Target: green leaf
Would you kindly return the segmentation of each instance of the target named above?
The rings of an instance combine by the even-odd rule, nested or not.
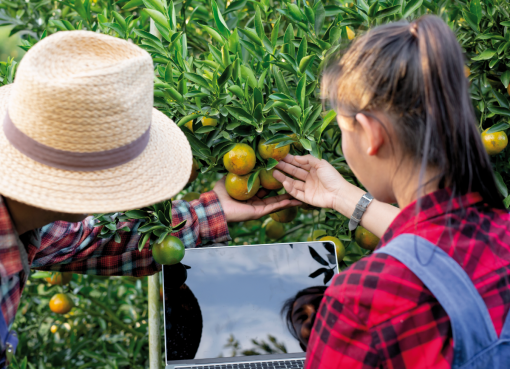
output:
[[[506,27],[510,27],[510,21],[504,21],[499,24]]]
[[[462,13],[464,17],[465,20],[472,29],[476,32],[480,31],[479,30],[479,26],[478,19],[476,15],[466,10],[463,10]]]
[[[302,138],[299,141],[302,145],[305,150],[310,151],[312,150],[312,147],[309,140]]]
[[[221,87],[228,81],[231,76],[232,72],[232,64],[230,64],[224,71],[218,79],[218,85]]]
[[[148,32],[141,30],[135,29],[134,32],[139,36],[143,38],[146,38],[158,43],[160,43],[160,41],[157,37],[153,35]]]
[[[171,97],[178,102],[181,103],[183,102],[183,97],[175,88],[170,86],[167,90]]]
[[[500,173],[496,171],[494,173],[495,177],[496,185],[501,195],[505,198],[508,196],[508,189]]]
[[[279,30],[280,22],[281,18],[278,18],[277,22],[274,25],[273,29],[271,33],[271,42],[273,53],[275,49],[277,44]]]
[[[147,213],[145,211],[139,210],[132,210],[125,212],[125,214],[129,219],[143,219],[147,217]]]
[[[150,237],[150,233],[145,233],[144,236],[139,239],[138,248],[140,252],[142,251]]]
[[[248,192],[250,192],[252,189],[255,182],[259,175],[261,169],[260,169],[255,172],[256,173],[251,174],[248,180],[247,187]]]
[[[509,117],[510,117],[510,111],[509,109],[492,106],[488,106],[488,108],[491,112]]]
[[[284,134],[277,134],[267,140],[266,139],[265,145],[268,145],[278,143],[289,140],[289,136]]]
[[[423,2],[423,0],[411,0],[405,5],[404,10],[402,17],[402,18],[406,18],[410,16],[413,13],[420,8]]]
[[[115,31],[119,34],[119,36],[123,38],[125,35],[125,33],[122,27],[119,25],[115,23],[105,22],[107,23],[103,23],[103,26],[105,26],[109,28],[114,30]]]
[[[284,78],[283,75],[279,69],[275,68],[274,75],[278,91],[282,93],[290,96],[290,92],[287,86]]]
[[[379,9],[379,2],[376,0],[370,5],[368,13],[369,18],[374,18],[378,9]]]
[[[50,272],[41,271],[37,271],[29,276],[31,277],[29,278],[36,279],[50,278],[52,277],[52,273]]]
[[[386,17],[391,16],[400,12],[401,8],[401,5],[395,5],[388,8],[383,9],[378,11],[375,16],[377,18],[382,18]]]
[[[127,10],[129,9],[141,7],[143,4],[143,0],[131,0],[122,7],[123,10]]]
[[[334,110],[330,110],[323,118],[323,122],[320,131],[320,135],[330,123],[333,119],[335,119],[337,114],[336,113]]]
[[[249,86],[254,89],[257,88],[258,85],[253,72],[250,68],[243,65],[241,65],[241,74],[244,79],[247,80]]]
[[[508,69],[501,75],[500,79],[503,84],[505,88],[508,88],[510,81],[510,69]]]
[[[146,9],[143,10],[148,13],[151,18],[158,24],[169,32],[170,30],[167,18],[160,12],[156,10],[146,8]]]
[[[230,35],[230,31],[221,13],[218,8],[217,4],[215,0],[211,0],[211,4],[213,12],[213,16],[217,27],[220,32],[221,35],[226,39],[228,39]]]
[[[302,73],[304,73],[310,64],[313,63],[314,57],[315,59],[316,54],[311,54],[313,55],[304,56],[306,57],[302,58],[299,64],[299,71]]]
[[[506,208],[508,209],[510,205],[510,196],[507,196],[503,201]],[[508,23],[510,23],[509,21]]]
[[[167,83],[172,84],[174,83],[173,76],[173,72],[172,63],[169,62],[166,67],[165,72],[164,78]]]
[[[270,170],[274,168],[278,163],[278,161],[272,158],[269,158],[266,163],[266,170]]]
[[[219,33],[215,30],[207,25],[199,24],[199,26],[203,28],[213,39],[222,45],[223,45],[225,41]]]
[[[259,7],[256,8],[255,17],[255,26],[256,32],[259,38],[262,39],[265,35],[264,28],[262,22],[261,16],[260,9]]]
[[[243,35],[247,36],[250,40],[254,42],[258,45],[262,45],[262,41],[256,32],[256,31],[253,30],[247,27],[244,29],[239,29],[239,30]]]
[[[298,85],[296,91],[296,99],[298,102],[302,109],[305,109],[304,103],[305,105],[306,89],[306,75],[303,75],[298,83]]]
[[[291,16],[298,22],[303,20],[302,17],[302,15],[299,8],[296,4],[290,3],[288,3],[287,5]]]
[[[485,50],[480,54],[479,55],[472,58],[472,60],[480,61],[481,60],[488,60],[492,58],[496,53],[496,50],[492,49],[488,49],[486,50]]]
[[[143,2],[146,7],[146,8],[155,10],[163,14],[167,13],[164,5],[161,1],[157,0],[143,0]]]
[[[470,5],[470,12],[476,16],[477,20],[477,24],[479,24],[482,18],[482,9],[481,5],[480,0],[471,0]]]
[[[319,0],[316,4],[314,8],[315,14],[315,20],[314,29],[316,36],[319,36],[323,26],[326,14],[324,7],[322,3],[322,0]]]
[[[510,108],[508,100],[505,96],[497,91],[498,90],[493,89],[493,93],[500,105],[500,106],[508,109]]]
[[[299,132],[299,128],[296,123],[286,112],[279,108],[274,108],[275,113],[279,116],[282,121],[290,128],[292,132],[297,134],[301,132]]]
[[[180,127],[183,126],[190,121],[194,120],[199,118],[203,116],[201,115],[191,114],[186,116],[185,116],[179,120],[180,121],[176,124]]]
[[[243,109],[238,107],[229,106],[225,106],[225,107],[229,113],[238,119],[245,121],[245,122],[253,125],[253,119],[252,115],[251,115]]]
[[[322,108],[321,104],[317,104],[312,111],[309,116],[303,128],[303,133],[308,134],[310,129],[320,115],[321,111],[322,113]]]
[[[510,127],[510,124],[503,122],[499,122],[501,123],[498,123],[489,128],[486,132],[487,134],[494,133],[506,130],[507,129]]]
[[[211,87],[208,81],[203,77],[195,73],[192,73],[184,72],[184,77],[189,80],[194,82],[200,86],[205,88],[209,90],[211,90]]]
[[[200,134],[210,132],[210,131],[217,130],[217,128],[213,126],[203,126],[199,128],[194,132]]]
[[[89,22],[89,20],[88,13],[83,4],[81,0],[75,0],[74,5],[75,8],[77,12],[80,16],[85,22]]]
[[[307,41],[305,37],[303,37],[298,50],[296,60],[297,63],[300,63],[303,58],[307,55]]]
[[[301,117],[302,109],[297,105],[288,109],[287,112],[293,116],[298,119]]]
[[[238,98],[243,99],[244,99],[244,93],[241,87],[237,86],[238,85],[234,85],[229,87],[228,86],[228,90],[238,97]]]

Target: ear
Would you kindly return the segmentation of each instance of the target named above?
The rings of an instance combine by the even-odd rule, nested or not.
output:
[[[376,155],[383,144],[385,135],[384,128],[380,122],[374,118],[361,113],[356,115],[356,120],[360,125],[366,135],[368,148],[367,149],[367,154],[370,156]]]

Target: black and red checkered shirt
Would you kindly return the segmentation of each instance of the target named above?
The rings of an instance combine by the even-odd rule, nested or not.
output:
[[[306,369],[319,368],[450,368],[453,360],[453,340],[450,320],[445,311],[428,289],[408,268],[391,256],[379,253],[365,257],[335,277],[321,304],[310,339],[307,352]],[[416,202],[401,211],[384,235],[379,246],[383,247],[396,236],[406,233],[418,235],[437,245],[459,263],[469,276],[486,304],[498,336],[510,307],[510,215],[504,210],[492,209],[485,206],[480,195],[473,193],[450,201],[450,191],[439,190],[422,198],[421,211],[416,214]]]

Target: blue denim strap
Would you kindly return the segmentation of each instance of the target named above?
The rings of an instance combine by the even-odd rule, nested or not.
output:
[[[486,306],[483,300],[470,279],[460,265],[441,249],[428,241],[418,236],[410,234],[405,234],[397,237],[385,246],[374,252],[388,254],[400,261],[410,269],[424,284],[433,294],[449,316],[452,325],[454,348],[454,358],[453,362],[455,366],[461,365],[488,346],[498,340],[496,332]],[[506,326],[508,332],[510,327],[507,319]]]

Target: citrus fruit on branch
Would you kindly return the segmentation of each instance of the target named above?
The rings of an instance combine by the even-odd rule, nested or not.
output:
[[[260,178],[258,177],[256,178],[250,191],[248,191],[248,181],[251,174],[241,175],[237,175],[233,173],[229,173],[226,177],[225,184],[226,190],[229,195],[234,199],[242,201],[247,200],[251,198],[256,194],[260,187]]]
[[[161,241],[156,243],[152,247],[152,254],[155,261],[160,264],[165,265],[171,265],[179,263],[183,259],[185,251],[184,245],[180,239],[174,236],[168,235]]]
[[[357,244],[362,248],[369,250],[373,250],[376,248],[379,243],[380,239],[372,233],[363,227],[359,225],[356,229],[354,237]]]
[[[335,246],[337,257],[338,262],[342,261],[346,255],[346,251],[344,246],[342,242],[336,237],[331,236],[328,236],[320,238],[320,241],[332,241],[335,245]]]
[[[282,188],[283,188],[283,184],[274,178],[273,174],[274,170],[275,169],[265,170],[267,169],[262,169],[259,174],[261,185],[264,188],[270,190],[278,190]]]
[[[225,154],[223,158],[223,162],[226,169],[231,173],[238,175],[243,175],[247,174],[251,172],[255,166],[256,162],[256,158],[254,150],[248,145],[243,143],[239,143],[234,146],[234,148]]]
[[[281,223],[277,222],[273,220],[271,220],[266,224],[265,229],[266,227],[265,232],[267,237],[274,240],[278,239],[284,236],[285,234],[285,226]]]
[[[298,207],[290,207],[292,208],[287,208],[274,213],[270,214],[270,216],[273,220],[278,222],[281,223],[289,223],[293,221],[296,217],[298,213]]]
[[[56,294],[50,299],[49,306],[51,310],[52,311],[58,314],[65,314],[69,312],[74,306],[74,304],[71,299],[67,294],[59,293],[57,294]]]
[[[71,281],[72,277],[72,273],[66,272],[55,272],[51,277],[45,278],[46,281],[52,285],[65,285],[67,284]]]
[[[499,153],[506,148],[508,142],[508,138],[505,132],[501,131],[491,133],[487,133],[488,129],[486,129],[481,135],[482,141],[484,146],[486,150],[489,155],[495,155]]]
[[[267,159],[272,158],[278,161],[280,161],[289,153],[290,149],[290,144],[277,148],[276,146],[279,144],[271,144],[267,145],[265,144],[266,140],[261,139],[258,145],[258,151],[260,155],[263,159]]]
[[[140,236],[138,247],[139,251],[142,251],[147,243],[149,243],[149,249],[153,251],[154,260],[160,264],[169,265],[177,263],[184,257],[184,247],[182,243],[178,238],[170,235],[185,227],[186,219],[173,227],[172,222],[172,204],[171,199],[163,202],[140,209],[127,211],[124,213],[117,213],[101,214],[95,218],[100,221],[94,226],[102,226],[104,227],[100,234],[101,238],[113,237],[118,237],[118,223],[130,220],[135,219],[140,221],[137,231]],[[129,227],[125,227],[119,230],[129,231]]]

